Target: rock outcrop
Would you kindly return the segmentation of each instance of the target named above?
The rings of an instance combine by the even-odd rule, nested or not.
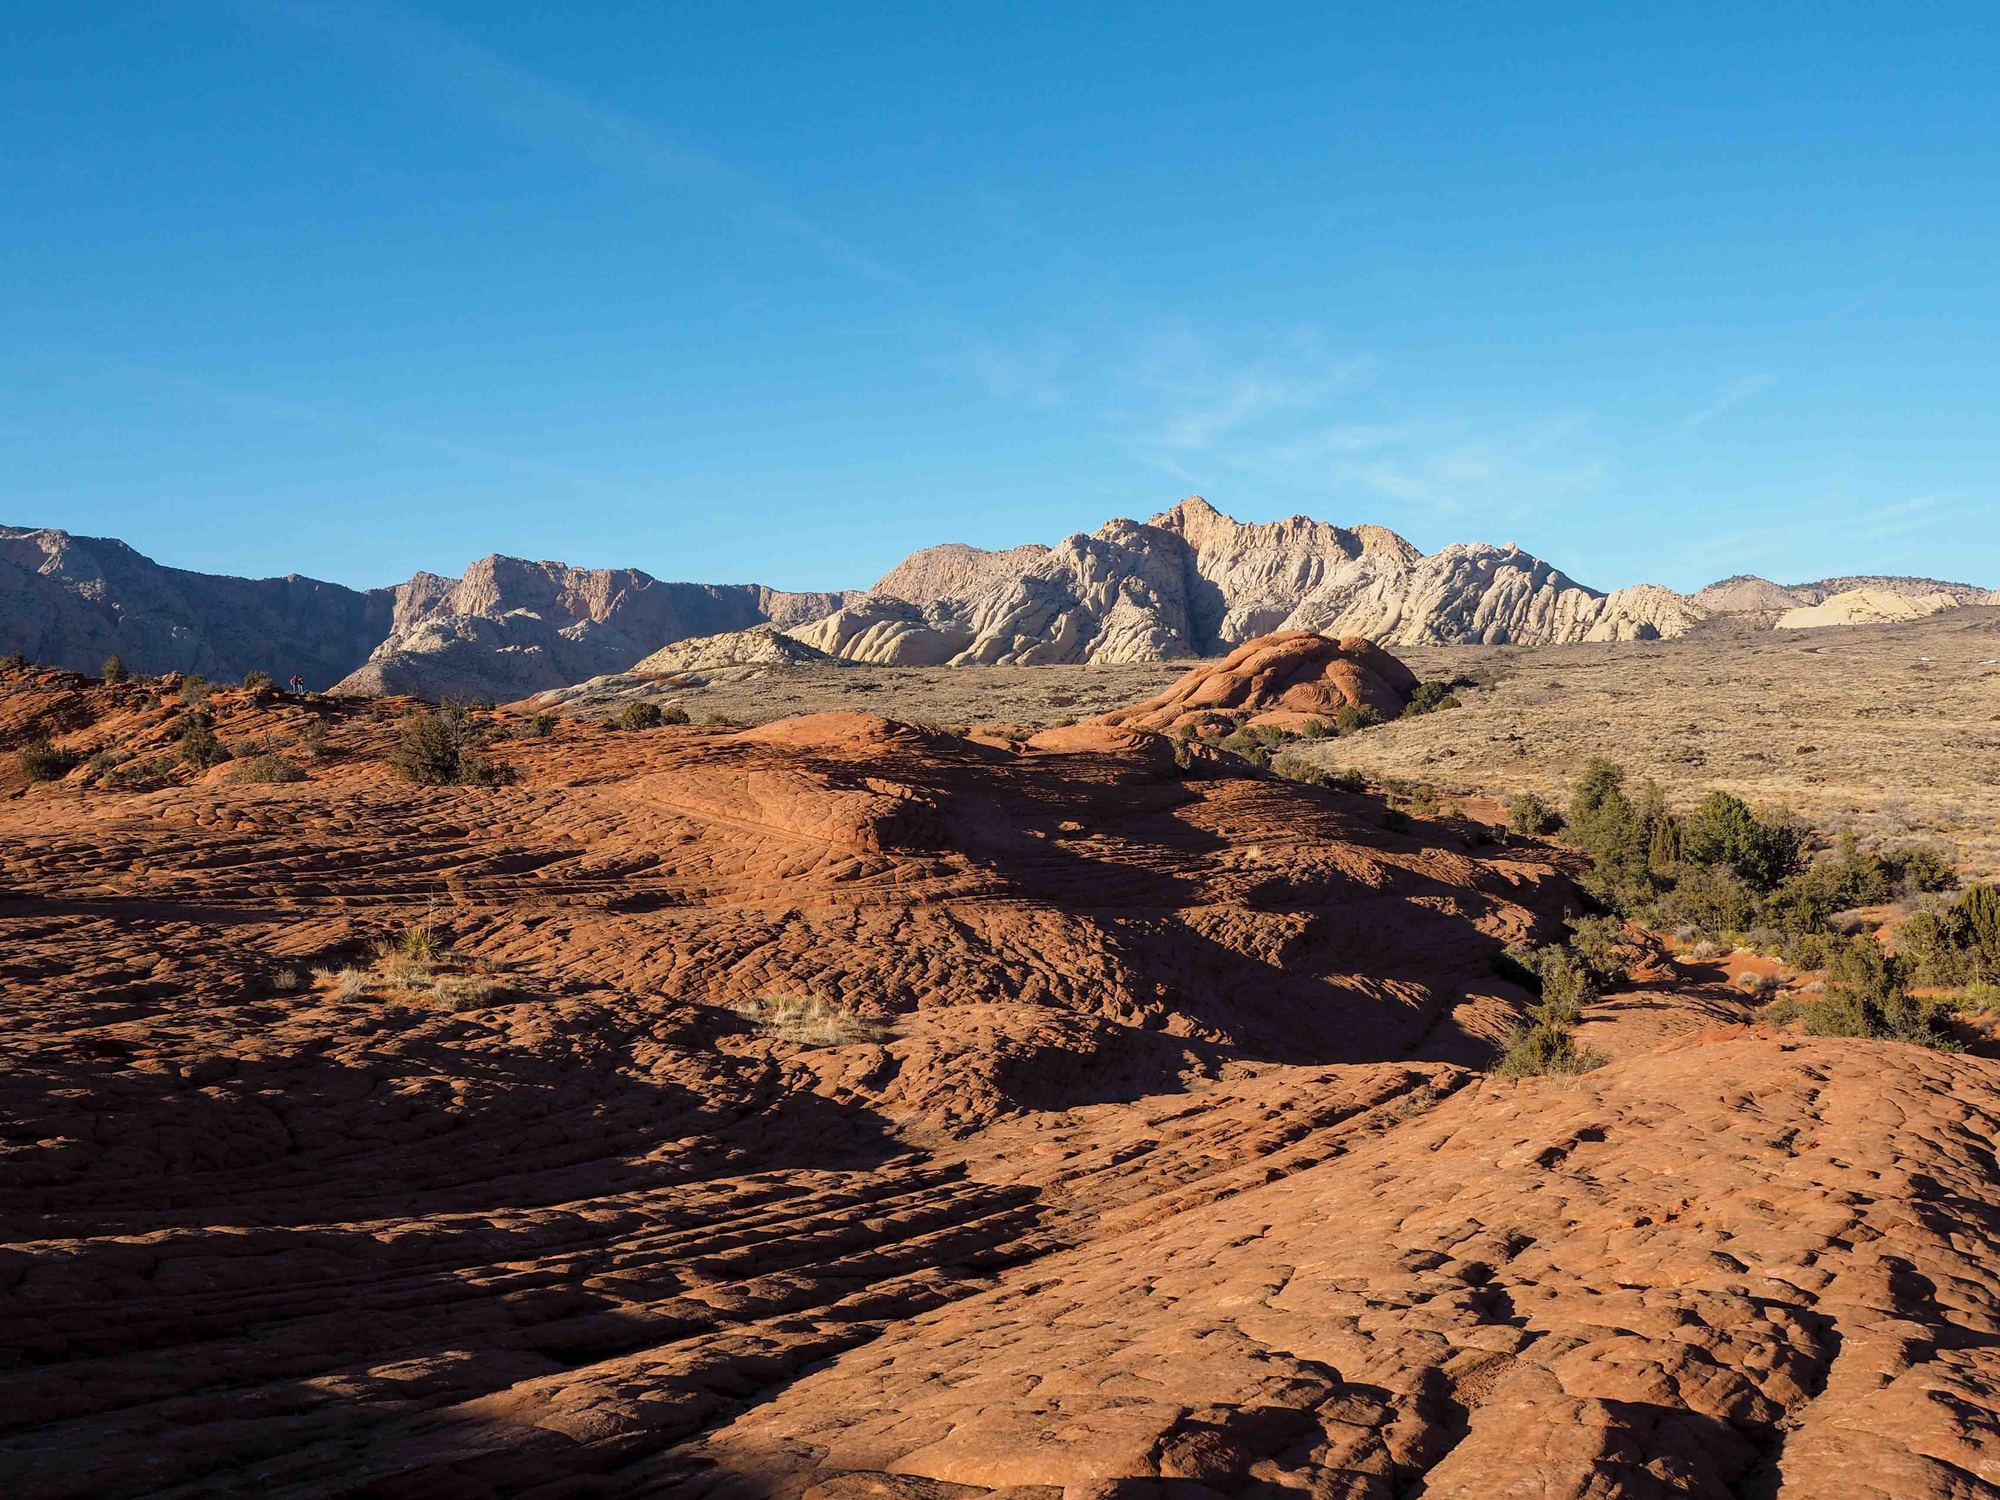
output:
[[[1847,576],[1785,586],[1754,575],[1739,575],[1710,584],[1690,597],[1696,606],[1712,614],[1756,614],[1775,613],[1822,604],[1837,595],[1859,591],[1918,599],[1942,596],[1949,601],[1948,607],[1986,602],[1988,592],[1979,586],[1921,577],[1893,575]]]
[[[834,659],[769,623],[737,631],[686,639],[660,649],[634,665],[633,673],[669,674],[745,666],[789,666],[828,662]]]
[[[1875,587],[1861,587],[1831,594],[1817,603],[1786,610],[1774,623],[1777,629],[1806,629],[1842,625],[1887,624],[1919,619],[1959,607],[1964,601],[1952,594],[1940,591],[1912,594]]]
[[[922,552],[882,579],[868,594],[797,634],[828,654],[874,663],[916,665],[1150,660],[1219,654],[1264,634],[1290,629],[1397,644],[1651,639],[1681,634],[1704,615],[1671,591],[1651,585],[1600,595],[1517,548],[1458,543],[1429,556],[1381,527],[1344,528],[1304,518],[1246,526],[1192,497],[1145,524],[1120,519],[1049,548],[985,554],[963,547]]]
[[[1171,735],[1187,726],[1268,725],[1295,730],[1314,720],[1331,721],[1342,708],[1370,708],[1386,720],[1399,716],[1418,684],[1415,676],[1394,656],[1361,636],[1340,640],[1301,631],[1276,633],[1244,644],[1220,662],[1202,665],[1153,698],[1100,716],[1095,722]]]

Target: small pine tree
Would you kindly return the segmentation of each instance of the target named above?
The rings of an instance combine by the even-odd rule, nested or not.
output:
[[[179,741],[179,752],[181,760],[197,771],[205,771],[230,759],[231,753],[215,734],[205,717],[197,716],[188,724]]]
[[[128,677],[128,672],[121,658],[114,654],[106,659],[101,670],[102,680],[108,684],[124,683]]]

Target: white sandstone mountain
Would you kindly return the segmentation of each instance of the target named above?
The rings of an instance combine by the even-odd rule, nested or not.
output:
[[[1122,519],[1055,545],[988,552],[960,545],[925,549],[891,571],[866,595],[791,634],[829,655],[878,664],[936,665],[1148,660],[1212,654],[1273,631],[1303,629],[1338,637],[1362,635],[1384,644],[1611,641],[1680,635],[1706,615],[1669,589],[1642,585],[1605,596],[1516,547],[1461,543],[1427,556],[1394,532],[1373,525],[1349,529],[1301,517],[1271,523],[1241,524],[1193,496],[1145,524]]]

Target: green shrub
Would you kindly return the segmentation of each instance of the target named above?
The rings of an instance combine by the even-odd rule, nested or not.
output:
[[[1683,861],[1708,866],[1726,864],[1758,891],[1769,891],[1798,869],[1804,844],[1803,831],[1787,821],[1759,819],[1741,799],[1717,790],[1704,797],[1683,824],[1681,839]]]
[[[1497,1076],[1517,1079],[1542,1076],[1578,1076],[1602,1066],[1610,1059],[1596,1049],[1578,1049],[1573,1033],[1567,1027],[1538,1024],[1515,1027],[1492,1070]]]
[[[1533,792],[1522,792],[1510,798],[1507,809],[1508,827],[1517,834],[1534,837],[1553,833],[1563,826],[1562,816],[1542,798]]]
[[[180,737],[178,754],[181,760],[198,771],[205,771],[230,759],[231,753],[215,734],[205,717],[197,715],[191,719]]]
[[[46,736],[36,736],[25,741],[16,752],[17,767],[28,782],[48,782],[64,778],[79,762],[79,757],[73,752],[56,747]]]
[[[618,720],[625,729],[638,731],[647,730],[657,727],[663,722],[663,712],[657,704],[643,700],[634,700],[625,705]]]
[[[1365,791],[1366,781],[1359,771],[1351,768],[1338,770],[1322,767],[1295,754],[1283,754],[1272,760],[1271,768],[1274,772],[1291,780],[1329,790],[1352,793]]]
[[[1461,708],[1461,702],[1452,692],[1453,684],[1444,682],[1421,682],[1411,695],[1402,712],[1402,717],[1411,718],[1434,712]]]
[[[231,784],[269,784],[302,782],[307,779],[304,771],[282,755],[266,752],[241,760],[231,768],[225,779]]]
[[[198,707],[206,703],[211,695],[212,689],[207,679],[199,674],[191,674],[183,679],[178,690],[179,701],[184,705],[190,707]]]
[[[109,685],[126,682],[128,675],[127,670],[121,658],[114,654],[106,659],[101,670],[102,680]]]
[[[1600,985],[1624,983],[1629,977],[1630,967],[1626,955],[1627,942],[1623,925],[1613,918],[1602,916],[1591,916],[1572,922],[1569,944],[1578,957],[1593,983]]]
[[[1390,807],[1383,810],[1377,820],[1379,826],[1388,831],[1398,833],[1408,832],[1413,825],[1409,814],[1397,808]]]
[[[2000,984],[1988,982],[1976,982],[1969,985],[1953,999],[1956,1008],[1962,1011],[1989,1013],[2000,1011]]]
[[[1334,716],[1334,723],[1339,734],[1350,734],[1383,723],[1383,717],[1374,707],[1363,704],[1347,704],[1338,709]]]
[[[0,657],[0,665],[13,670],[18,671],[27,669],[30,664],[28,657],[22,652],[17,650],[7,653],[4,657]]]
[[[1220,741],[1217,747],[1249,761],[1260,767],[1270,767],[1272,756],[1268,742],[1247,728],[1239,727]]]
[[[1828,992],[1820,997],[1783,1002],[1765,1009],[1764,1018],[1776,1022],[1796,1019],[1808,1035],[1901,1041],[1938,1050],[1957,1050],[1947,1030],[1954,1004],[1949,999],[1911,997],[1905,984],[1905,966],[1869,936],[1860,935],[1833,946],[1828,963]]]
[[[313,760],[325,760],[329,754],[327,726],[323,721],[315,717],[308,719],[300,729],[297,742],[300,750]]]
[[[254,669],[246,673],[242,683],[245,689],[253,691],[269,690],[274,687],[274,682],[270,674],[262,670]]]
[[[424,785],[500,785],[517,779],[511,769],[490,763],[481,752],[482,737],[463,710],[446,702],[436,712],[420,711],[404,718],[401,736],[389,759],[393,769],[402,779]]]

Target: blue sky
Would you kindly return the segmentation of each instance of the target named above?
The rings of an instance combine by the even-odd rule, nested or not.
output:
[[[1894,570],[2000,584],[2000,9],[1988,4],[1015,6],[210,3],[0,3],[0,520],[118,536],[176,566],[379,584],[500,551],[705,580],[862,585],[923,543],[1047,541],[1198,492],[1245,520],[1306,514],[1394,527],[1428,550],[1454,540],[1516,541],[1593,585]]]

